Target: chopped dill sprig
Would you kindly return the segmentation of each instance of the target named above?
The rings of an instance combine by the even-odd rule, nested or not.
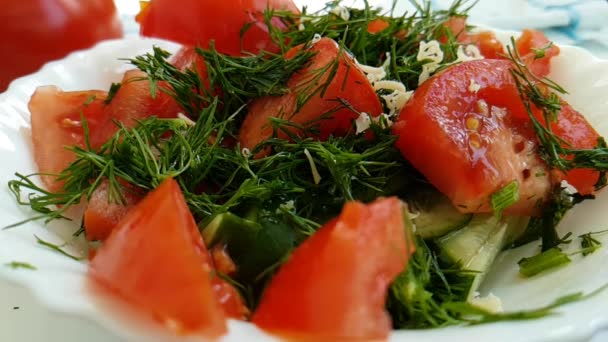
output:
[[[388,17],[389,13],[379,8],[372,8],[367,2],[364,9],[344,8],[349,13],[347,18],[332,13],[332,9],[342,7],[342,1],[329,2],[320,12],[308,13],[306,9],[299,15],[294,17],[294,14],[276,11],[271,14],[284,20],[289,26],[286,32],[276,34],[276,41],[283,44],[283,49],[310,41],[317,34],[337,40],[363,64],[379,66],[385,62],[383,57],[387,51],[391,55],[391,60],[387,68],[387,78],[403,82],[409,90],[418,87],[418,79],[425,61],[417,61],[416,57],[421,41],[439,40],[445,55],[444,64],[457,60],[458,38],[445,24],[451,17],[466,17],[471,1],[457,0],[446,10],[432,11],[430,1],[412,2],[418,10],[410,14],[406,13],[399,17]],[[370,33],[368,29],[373,21],[384,21],[387,26],[379,32]]]
[[[17,261],[13,261],[9,263],[7,263],[4,265],[13,269],[20,269],[33,270],[37,270],[37,268],[31,264],[26,262]]]
[[[608,232],[608,230],[601,230],[603,231],[589,232],[578,236],[581,240],[580,244],[582,249],[581,251],[584,257],[591,254],[598,250],[602,246],[602,242],[595,238],[594,235],[600,235]]]
[[[167,93],[175,99],[186,111],[192,117],[198,117],[201,111],[209,105],[220,91],[222,104],[225,110],[217,111],[217,115],[223,113],[228,115],[253,99],[264,96],[276,96],[285,94],[290,91],[286,85],[287,81],[295,71],[301,69],[310,59],[313,54],[305,50],[300,51],[289,58],[268,52],[262,52],[258,55],[252,55],[241,57],[227,56],[216,51],[212,42],[208,50],[196,48],[196,53],[204,60],[205,67],[202,71],[197,69],[195,64],[182,71],[170,63],[170,53],[158,47],[153,47],[153,52],[130,59],[130,63],[146,73],[149,80],[152,94],[159,90]],[[165,82],[166,86],[159,86],[158,82]]]
[[[36,235],[33,236],[37,239],[37,243],[50,249],[69,258],[78,261],[86,260],[82,257],[75,256],[65,251],[63,248],[66,245],[59,245],[46,241],[42,239]]]

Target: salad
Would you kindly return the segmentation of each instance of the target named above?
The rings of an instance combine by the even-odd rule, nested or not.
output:
[[[378,8],[352,9],[332,2],[323,13],[299,12],[290,1],[250,2],[244,14],[220,4],[188,3],[178,11],[200,14],[200,18],[179,25],[212,25],[198,28],[167,25],[180,13],[166,1],[154,0],[138,16],[143,33],[177,41],[185,45],[174,57],[160,49],[128,60],[139,70],[127,71],[122,82],[105,91],[64,92],[54,87],[39,87],[30,100],[34,154],[44,186],[20,174],[9,185],[19,201],[40,213],[31,219],[63,219],[71,206],[87,206],[79,233],[102,246],[91,250],[90,277],[180,334],[195,332],[214,338],[226,332],[226,318],[247,319],[269,332],[318,339],[384,339],[392,329],[421,328],[543,316],[554,306],[524,313],[500,314],[490,298],[478,298],[476,291],[500,250],[541,238],[543,250],[520,263],[522,276],[531,276],[569,261],[569,256],[558,248],[569,239],[556,233],[554,228],[569,208],[593,195],[605,182],[605,143],[583,117],[559,97],[564,89],[544,78],[550,70],[550,59],[560,52],[540,32],[526,31],[509,47],[501,45],[491,32],[469,32],[466,23],[466,4],[458,0],[448,11],[432,12],[428,4],[419,4],[417,14],[394,17]],[[592,253],[599,245],[592,232],[581,239],[581,253]],[[230,19],[235,32],[216,29]]]

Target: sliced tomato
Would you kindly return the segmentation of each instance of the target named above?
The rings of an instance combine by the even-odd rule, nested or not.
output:
[[[135,70],[126,72],[123,78],[122,85],[110,103],[106,105],[107,92],[94,90],[88,91],[65,92],[56,87],[48,86],[38,88],[31,97],[28,107],[31,113],[32,137],[34,152],[34,157],[41,173],[56,174],[63,170],[75,159],[75,155],[65,147],[77,146],[85,147],[82,117],[86,120],[90,133],[89,137],[92,148],[98,148],[110,138],[118,129],[113,120],[122,122],[126,127],[133,127],[140,120],[154,115],[160,117],[175,117],[182,109],[171,97],[159,90],[154,98],[151,95],[148,81],[141,79],[146,74]],[[61,184],[56,182],[54,176],[42,176],[42,180],[48,190],[57,191],[61,188]]]
[[[215,275],[204,243],[177,183],[170,178],[164,182],[155,190],[150,193],[123,218],[107,240],[97,252],[90,264],[90,275],[97,282],[130,302],[137,308],[151,315],[177,332],[200,332],[210,337],[218,337],[226,332],[226,313],[221,303],[236,299],[217,298],[228,293],[225,286]],[[215,290],[218,286],[222,289],[219,293]]]
[[[125,203],[115,203],[109,201],[109,182],[103,181],[93,193],[88,203],[84,216],[85,233],[88,240],[104,240],[109,236],[111,232],[121,219],[125,217],[131,208],[141,200],[142,195],[132,188],[128,188],[124,191]]]
[[[254,100],[248,107],[249,111],[241,127],[239,138],[242,147],[251,149],[272,136],[273,132],[269,118],[281,118],[306,127],[318,126],[320,130],[320,138],[325,139],[330,135],[341,135],[351,130],[352,126],[352,121],[358,117],[357,112],[364,112],[376,117],[382,113],[382,107],[374,89],[363,72],[357,65],[352,56],[340,49],[336,42],[328,38],[323,38],[310,48],[315,54],[309,64],[292,76],[288,83],[291,92],[285,95],[276,97],[265,97]],[[324,92],[319,90],[314,94],[297,110],[298,96],[317,90],[325,84],[332,72],[333,64],[336,60],[338,64],[334,74]],[[285,57],[289,58],[305,47],[301,45],[288,52]],[[345,107],[340,103],[339,99],[346,101],[352,108]],[[292,129],[293,133],[298,134],[298,130]],[[281,137],[285,138],[284,133]]]
[[[2,66],[0,70],[0,93],[6,89],[10,81],[18,77],[34,72],[46,62],[62,58],[73,51],[89,48],[101,40],[118,38],[122,37],[122,31],[121,22],[113,0],[95,0],[79,1],[57,0],[31,1],[3,0],[0,3],[2,10],[2,23],[0,27],[0,35],[2,39]]]
[[[378,18],[369,22],[368,26],[367,31],[372,34],[376,34],[388,28],[390,25],[388,21],[380,18]]]
[[[490,31],[482,31],[474,33],[467,32],[466,24],[467,25],[465,16],[453,16],[446,21],[444,25],[451,33],[455,37],[458,42],[468,44],[475,44],[479,49],[481,54],[486,58],[493,59],[502,58],[505,54],[505,50],[503,45],[496,37],[494,33]],[[442,43],[446,43],[448,38],[444,36],[439,39]]]
[[[406,238],[401,203],[397,198],[384,198],[367,205],[357,202],[347,203],[338,217],[320,229],[311,237],[299,246],[271,280],[252,319],[253,323],[266,330],[291,337],[305,337],[311,340],[370,340],[386,338],[391,330],[391,320],[384,307],[387,290],[390,283],[406,266],[409,256],[414,250],[411,239]]]
[[[503,44],[499,41],[494,33],[490,31],[483,31],[476,33],[470,34],[461,42],[465,42],[475,44],[479,48],[480,52],[485,58],[492,59],[500,59],[505,57],[506,52]]]
[[[559,55],[560,51],[559,47],[553,44],[549,48],[550,40],[542,32],[528,29],[523,31],[520,37],[516,41],[516,48],[524,61],[527,65],[531,72],[540,77],[543,77],[548,75],[550,71],[550,60],[555,56]]]
[[[177,6],[173,0],[152,0],[137,17],[142,35],[167,39],[189,46],[199,46],[207,49],[210,42],[215,40],[215,47],[220,52],[232,55],[239,55],[243,52],[257,53],[262,50],[277,52],[277,47],[271,40],[263,14],[266,9],[289,11],[295,13],[299,13],[297,6],[290,0],[244,0],[220,1],[182,0]],[[273,26],[278,27],[282,25],[281,20],[273,19]]]
[[[75,158],[74,154],[66,149],[66,146],[84,146],[84,140],[81,116],[85,118],[91,130],[96,130],[105,123],[104,103],[107,93],[102,91],[63,92],[59,88],[52,86],[38,87],[32,96],[28,105],[31,115],[32,140],[34,152],[34,158],[41,173],[57,174],[70,164]],[[42,180],[49,191],[58,191],[62,184],[55,182],[55,176],[43,175]]]
[[[477,60],[456,65],[433,77],[418,88],[412,99],[403,109],[393,129],[394,133],[399,136],[396,145],[405,157],[420,171],[463,212],[491,212],[489,201],[491,195],[515,180],[519,183],[519,202],[508,208],[507,212],[526,215],[537,214],[538,204],[547,198],[554,183],[559,181],[537,154],[537,139],[510,72],[513,64],[507,60]],[[575,147],[585,148],[598,136],[582,115],[565,105],[554,128],[555,134],[567,140]],[[588,178],[576,184],[582,188],[594,185],[596,179]],[[469,89],[472,83],[481,87],[478,91]]]
[[[177,102],[167,94],[159,89],[157,89],[154,97],[152,95],[146,73],[138,70],[130,70],[125,73],[121,82],[121,86],[114,96],[109,105],[104,108],[104,112],[106,119],[104,126],[96,130],[91,130],[91,139],[93,143],[93,147],[99,147],[109,139],[118,129],[114,121],[121,122],[124,126],[129,128],[136,126],[138,121],[153,116],[161,118],[168,118],[177,117],[178,113],[183,112],[183,110]],[[158,87],[167,87],[167,85],[161,82]]]

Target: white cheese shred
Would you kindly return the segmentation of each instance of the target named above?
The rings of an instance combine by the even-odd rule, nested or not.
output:
[[[348,9],[348,8],[341,6],[335,6],[330,12],[345,21],[348,21],[350,18],[350,12]]]
[[[323,37],[320,34],[316,33],[315,34],[312,38],[312,42],[311,40],[310,44],[314,45],[318,43]]]
[[[432,40],[428,42],[421,41],[419,46],[419,50],[417,56],[417,61],[421,62],[426,60],[429,61],[422,66],[422,71],[419,77],[419,86],[423,83],[430,77],[432,73],[439,69],[441,62],[443,61],[444,55],[439,43],[437,40]]]
[[[370,114],[363,112],[361,113],[360,113],[358,118],[355,120],[356,128],[356,134],[359,134],[369,129],[371,122]]]
[[[491,293],[484,297],[476,296],[468,301],[472,305],[487,311],[491,313],[495,313],[495,314],[504,312],[502,302],[500,298]]]
[[[250,150],[248,149],[250,148],[243,148],[241,151],[241,155],[245,158],[247,159],[251,157],[251,155],[252,155]]]
[[[307,148],[304,148],[304,153],[309,162],[313,178],[313,180],[315,184],[319,184],[321,180],[321,177],[319,173],[313,158]]]

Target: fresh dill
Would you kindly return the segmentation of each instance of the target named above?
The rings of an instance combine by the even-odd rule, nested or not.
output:
[[[13,261],[9,263],[7,263],[4,265],[13,269],[20,269],[33,270],[37,270],[37,268],[31,264],[26,262],[18,261]]]
[[[86,258],[76,256],[69,253],[62,248],[66,245],[59,245],[46,241],[42,239],[36,235],[33,236],[36,238],[37,243],[52,250],[69,258],[77,261],[81,261],[85,259]]]
[[[604,230],[600,231],[594,232],[589,232],[578,236],[581,240],[580,243],[582,251],[583,257],[593,253],[598,250],[602,246],[602,242],[595,238],[594,236],[603,234],[608,232],[608,230]]]
[[[456,0],[445,10],[433,11],[429,1],[412,1],[416,8],[415,12],[396,17],[389,17],[390,14],[378,8],[374,8],[367,4],[363,10],[341,6],[343,1],[335,1],[328,3],[326,7],[318,12],[309,13],[305,10],[295,18],[293,14],[278,12],[272,14],[292,23],[290,28],[279,36],[276,41],[286,41],[292,46],[308,42],[317,34],[340,41],[344,48],[357,57],[360,63],[379,67],[386,61],[381,56],[388,52],[391,57],[387,70],[387,79],[394,79],[406,85],[407,89],[415,89],[418,85],[418,79],[425,61],[417,61],[416,57],[421,41],[439,40],[445,54],[444,63],[449,63],[457,60],[458,40],[458,33],[454,34],[445,24],[453,17],[465,17],[473,2],[465,0]],[[376,21],[386,22],[386,27],[378,32],[369,32],[370,24]],[[349,12],[347,17],[332,14],[332,9],[341,8]]]

